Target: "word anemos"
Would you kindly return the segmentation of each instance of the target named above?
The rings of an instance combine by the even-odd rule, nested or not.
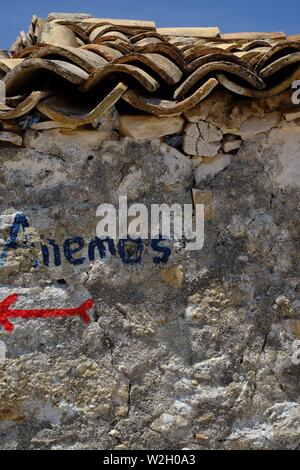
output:
[[[164,245],[165,238],[161,236],[153,240],[145,241],[141,239],[133,239],[129,236],[125,239],[115,241],[109,237],[105,239],[101,239],[97,237],[87,241],[80,236],[70,238],[66,238],[62,244],[58,244],[56,240],[51,238],[46,241],[40,241],[40,255],[38,259],[33,260],[33,267],[39,267],[41,264],[47,267],[52,266],[59,267],[62,263],[63,258],[72,265],[77,266],[84,264],[86,261],[93,262],[99,259],[104,259],[109,256],[118,256],[124,264],[133,265],[140,263],[146,246],[150,246],[153,253],[152,261],[156,264],[167,263],[171,254],[171,249]],[[9,252],[18,248],[30,248],[34,246],[27,232],[29,225],[27,218],[23,213],[16,214],[10,230],[10,234],[8,239],[4,244],[2,252],[0,250],[0,269],[4,265]],[[23,234],[23,240],[19,242],[20,234]]]

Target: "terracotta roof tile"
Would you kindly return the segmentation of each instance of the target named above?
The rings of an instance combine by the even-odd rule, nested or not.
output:
[[[193,27],[189,28],[158,28],[157,31],[160,34],[164,36],[190,37],[210,38],[217,37],[220,35],[220,31],[218,27],[198,28]]]
[[[236,40],[240,39],[245,40],[257,40],[272,39],[281,40],[286,38],[286,36],[284,32],[240,32],[236,33],[229,33],[221,34],[221,38],[224,40]]]
[[[150,114],[167,115],[183,113],[203,100],[218,86],[223,87],[233,93],[254,98],[261,98],[275,95],[287,89],[296,78],[300,78],[300,34],[286,39],[285,33],[239,33],[221,34],[218,28],[156,28],[155,23],[151,21],[94,18],[87,14],[69,14],[53,13],[45,20],[33,17],[28,33],[22,32],[12,47],[10,54],[4,51],[0,52],[0,75],[7,88],[7,103],[0,108],[0,119],[15,119],[36,109],[48,119],[74,127],[91,122],[119,101]]]

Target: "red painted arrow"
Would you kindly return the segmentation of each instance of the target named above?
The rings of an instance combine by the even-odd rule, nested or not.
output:
[[[13,309],[8,308],[18,300],[18,294],[14,293],[15,294],[10,295],[0,302],[0,324],[10,333],[13,331],[14,327],[12,323],[7,318],[42,318],[57,317],[80,316],[82,320],[86,323],[90,323],[90,318],[86,312],[93,306],[93,300],[89,299],[82,304],[78,307],[74,308],[48,309],[33,309],[29,310]]]

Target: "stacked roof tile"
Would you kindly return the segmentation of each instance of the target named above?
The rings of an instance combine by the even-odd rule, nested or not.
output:
[[[0,56],[0,76],[6,87],[6,103],[0,105],[0,120],[9,120],[18,118],[36,109],[48,119],[76,126],[90,123],[116,104],[156,115],[170,115],[185,112],[203,100],[218,86],[237,94],[253,98],[264,98],[278,94],[288,88],[296,78],[300,78],[300,36],[286,37],[284,33],[245,33],[221,34],[218,28],[157,28],[152,21],[118,20],[95,18],[82,14],[51,14],[46,21],[34,16],[28,33],[21,32],[10,52],[1,51]]]

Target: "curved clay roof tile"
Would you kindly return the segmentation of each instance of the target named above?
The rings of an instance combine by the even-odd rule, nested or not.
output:
[[[93,108],[89,110],[79,108],[73,104],[70,106],[66,101],[64,95],[57,95],[44,100],[37,105],[37,109],[43,114],[54,121],[62,122],[68,125],[74,125],[74,127],[90,123],[101,116],[117,102],[127,90],[127,85],[121,82],[117,86],[112,89],[102,101]]]
[[[46,92],[34,91],[26,98],[19,104],[14,108],[9,108],[8,106],[6,110],[0,110],[0,119],[8,120],[9,119],[14,119],[20,117],[34,109],[39,102],[43,99],[49,96],[52,93]]]
[[[32,59],[25,59],[13,69],[9,71],[3,79],[6,86],[7,95],[17,94],[19,89],[23,86],[26,79],[30,79],[30,82],[34,83],[34,77],[39,71],[43,70],[51,72],[75,85],[79,85],[88,78],[88,74],[80,68],[74,65],[64,61],[34,58]]]
[[[179,82],[182,77],[182,72],[172,61],[165,57],[159,54],[153,53],[147,53],[145,54],[130,54],[122,57],[114,61],[114,63],[118,63],[120,64],[140,62],[150,68],[155,72],[169,85],[173,85]]]
[[[164,42],[168,43],[167,39],[165,37],[154,31],[148,31],[144,32],[140,32],[137,34],[131,37],[131,43],[135,43],[144,39],[149,38],[154,38],[159,39],[159,42]]]
[[[97,43],[94,45],[98,45],[110,47],[121,53],[122,55],[127,54],[135,50],[135,46],[130,44],[131,43],[127,43],[115,41],[106,40],[101,42]]]
[[[142,54],[145,53],[157,53],[162,55],[170,59],[174,63],[182,70],[185,68],[186,64],[185,60],[183,56],[180,51],[176,47],[169,43],[159,43],[155,44],[151,44],[137,48],[137,52]]]
[[[264,68],[260,71],[260,76],[263,78],[267,78],[276,73],[284,68],[289,66],[300,62],[300,52],[296,52],[283,57],[273,62]]]
[[[102,44],[90,44],[82,47],[81,49],[90,51],[102,57],[109,62],[110,62],[118,58],[123,56],[122,52],[110,46]]]
[[[214,78],[210,78],[203,84],[189,97],[180,101],[172,101],[163,99],[158,97],[146,96],[141,94],[135,90],[128,90],[121,98],[132,106],[138,109],[151,114],[166,116],[166,115],[179,114],[184,112],[193,107],[208,96],[218,84],[218,80]]]
[[[298,41],[288,41],[280,42],[272,46],[264,55],[259,62],[256,67],[256,71],[258,71],[258,72],[268,65],[271,61],[273,57],[279,55],[277,54],[284,55],[285,50],[286,51],[290,51],[292,50],[296,51],[300,51],[300,40]]]
[[[241,66],[230,62],[221,61],[217,61],[203,65],[196,70],[189,76],[186,79],[177,89],[174,94],[174,99],[183,98],[194,85],[208,74],[211,73],[223,72],[227,72],[240,78],[247,82],[255,88],[259,89],[263,89],[265,85],[264,81],[257,75],[253,72],[247,68]]]
[[[234,82],[224,74],[217,74],[217,77],[220,83],[223,87],[236,94],[258,99],[267,98],[277,95],[281,93],[287,89],[292,85],[293,81],[300,77],[300,67],[285,79],[277,84],[263,90],[256,90],[248,88],[245,86]]]
[[[121,39],[125,42],[130,42],[130,40],[127,36],[127,35],[120,31],[116,30],[116,29],[117,28],[111,27],[102,26],[97,28],[91,33],[89,37],[91,42],[97,42],[95,41],[101,39],[104,37],[115,37],[119,39]]]
[[[63,60],[67,60],[86,71],[86,72],[91,73],[96,69],[101,67],[105,65],[108,61],[96,54],[88,50],[80,48],[63,47],[53,46],[47,46],[49,47],[40,48],[30,54],[30,58],[50,58],[54,56],[58,56]]]
[[[104,67],[96,71],[92,74],[89,77],[80,88],[81,91],[88,91],[101,83],[105,79],[112,75],[116,76],[120,75],[120,81],[124,80],[124,75],[133,78],[137,81],[148,91],[153,92],[157,90],[160,86],[158,82],[146,72],[139,68],[131,65],[123,64],[108,64]]]
[[[187,65],[186,70],[189,73],[191,73],[195,71],[195,70],[208,63],[220,61],[226,61],[234,63],[253,71],[253,68],[243,60],[236,56],[232,54],[221,52],[217,53],[214,53],[205,55],[196,59],[192,62],[191,62]]]

